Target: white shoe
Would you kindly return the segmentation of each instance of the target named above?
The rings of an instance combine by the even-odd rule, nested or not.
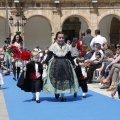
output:
[[[82,96],[84,98],[86,98],[86,93],[83,93]]]

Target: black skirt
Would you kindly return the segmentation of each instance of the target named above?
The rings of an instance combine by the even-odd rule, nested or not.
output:
[[[25,74],[24,70],[21,74],[17,84],[18,87],[22,89],[21,90],[25,91],[26,92],[34,92],[32,93],[36,92],[40,92],[43,88],[43,83],[42,78],[36,79],[38,80],[31,80],[26,78],[28,78],[26,73],[26,77],[25,79]]]
[[[43,83],[42,79],[38,79],[36,80],[30,80],[30,88],[31,92],[34,92],[32,93],[36,92],[40,92],[43,88]]]
[[[67,59],[61,58],[57,58],[55,59],[54,59],[51,65],[51,67],[49,75],[51,83],[53,86],[55,88],[59,90],[63,90],[63,91],[70,88],[73,84],[74,86],[74,78],[72,70],[70,63]]]

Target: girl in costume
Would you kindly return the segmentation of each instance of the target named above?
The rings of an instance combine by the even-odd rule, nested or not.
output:
[[[70,49],[68,45],[64,42],[65,38],[65,36],[63,32],[57,32],[55,39],[56,40],[55,43],[50,46],[47,58],[46,59],[44,62],[43,67],[44,69],[48,64],[47,79],[44,83],[43,90],[45,92],[46,92],[55,94],[56,98],[57,99],[58,99],[60,94],[61,94],[61,101],[64,102],[66,101],[66,98],[64,96],[65,93],[74,93],[78,91],[79,91],[78,79],[77,78],[74,70],[72,64],[74,64],[74,62],[72,60]],[[53,58],[49,63],[49,61],[53,56]]]
[[[18,80],[20,72],[20,67],[24,66],[23,65],[23,63],[20,58],[21,58],[21,55],[22,51],[21,51],[23,47],[23,41],[22,37],[18,34],[16,34],[13,39],[11,44],[10,49],[14,54],[14,56],[12,60],[13,69],[13,73],[14,77],[13,78],[14,80]],[[17,77],[16,75],[17,72]]]
[[[40,57],[39,52],[40,50],[36,48],[31,52],[31,58],[30,62],[28,62],[18,81],[17,86],[26,92],[32,92],[33,96],[32,101],[37,101],[35,102],[40,103],[40,98],[39,100],[40,94],[41,89],[42,91],[43,85],[42,76],[43,70],[42,65],[39,61],[39,55]],[[26,74],[24,77],[25,72]]]

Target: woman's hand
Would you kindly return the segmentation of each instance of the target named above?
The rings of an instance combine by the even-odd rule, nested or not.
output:
[[[108,65],[105,70],[106,71],[108,71],[109,67]]]
[[[80,66],[84,66],[84,63],[80,62],[79,64]]]
[[[46,69],[46,64],[43,64],[43,69]]]
[[[26,67],[25,68],[24,66],[23,71],[26,71]]]
[[[98,61],[94,61],[95,64],[101,63]]]
[[[89,61],[87,60],[83,61],[86,63]]]

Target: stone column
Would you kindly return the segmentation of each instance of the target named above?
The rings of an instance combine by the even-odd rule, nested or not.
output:
[[[51,42],[54,43],[55,34],[52,32],[51,35]]]
[[[98,17],[97,13],[93,12],[95,11],[90,11],[90,25],[91,33],[94,37],[95,35],[95,30],[98,29]]]
[[[62,30],[61,27],[61,17],[60,19],[61,15],[60,17],[61,13],[61,10],[60,9],[57,9],[53,10],[53,21],[55,29],[55,35],[56,33],[57,32]]]

